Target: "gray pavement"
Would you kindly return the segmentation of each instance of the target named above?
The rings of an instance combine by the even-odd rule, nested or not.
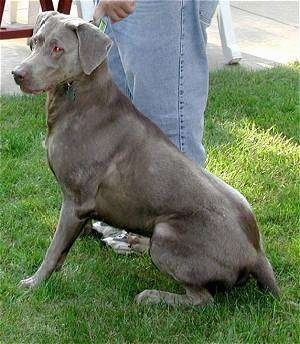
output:
[[[240,65],[253,69],[270,68],[278,64],[285,64],[299,59],[300,53],[299,46],[299,5],[297,1],[231,1],[231,10],[237,43],[239,47],[243,57]],[[26,44],[27,39],[16,39],[12,40],[4,40],[0,41],[1,56],[1,65],[0,94],[20,94],[19,88],[15,85],[11,75],[11,70],[23,60],[29,53],[29,49]],[[212,70],[223,68],[235,68],[226,66],[224,61],[217,21],[217,16],[215,16],[208,30],[208,53],[210,68]],[[73,8],[71,13],[76,15],[76,8]]]

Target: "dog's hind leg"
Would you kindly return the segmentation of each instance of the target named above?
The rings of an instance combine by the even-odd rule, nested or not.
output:
[[[140,304],[156,304],[163,303],[174,306],[181,306],[185,305],[190,306],[202,306],[208,303],[213,301],[213,297],[207,290],[203,288],[197,291],[186,287],[186,294],[177,294],[163,291],[155,290],[145,290],[137,295],[135,298],[136,302]]]
[[[195,280],[191,280],[190,270],[192,272],[195,257],[186,252],[185,244],[180,236],[177,235],[177,230],[167,223],[158,223],[155,227],[150,246],[150,255],[155,265],[163,272],[172,277],[182,285],[186,289],[186,294],[178,294],[156,290],[146,290],[138,294],[135,299],[137,303],[153,304],[164,303],[176,306],[187,305],[202,306],[214,299],[207,289],[203,287],[198,283],[194,284]]]

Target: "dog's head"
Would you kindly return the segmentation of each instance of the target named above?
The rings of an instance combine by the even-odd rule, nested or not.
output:
[[[43,12],[38,16],[30,42],[32,52],[12,73],[16,82],[24,92],[37,94],[54,88],[59,84],[71,81],[82,74],[90,75],[106,58],[112,43],[112,41],[95,26],[86,22],[79,18],[76,18],[53,11]]]

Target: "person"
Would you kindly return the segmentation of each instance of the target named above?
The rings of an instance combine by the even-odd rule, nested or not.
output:
[[[108,17],[108,24],[105,32],[112,40],[114,44],[109,55],[109,64],[114,80],[120,88],[133,102],[140,111],[160,127],[163,131],[182,152],[201,166],[205,167],[206,155],[203,144],[204,114],[207,101],[209,72],[206,50],[207,38],[206,30],[216,9],[217,0],[204,1],[194,0],[101,0],[95,8],[94,19],[104,16]]]

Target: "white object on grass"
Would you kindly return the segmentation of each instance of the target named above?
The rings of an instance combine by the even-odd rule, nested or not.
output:
[[[92,228],[98,233],[102,235],[102,241],[107,245],[113,248],[114,251],[120,254],[143,253],[149,250],[150,239],[143,236],[130,233],[124,230],[115,228],[104,223],[99,221],[92,224]]]

